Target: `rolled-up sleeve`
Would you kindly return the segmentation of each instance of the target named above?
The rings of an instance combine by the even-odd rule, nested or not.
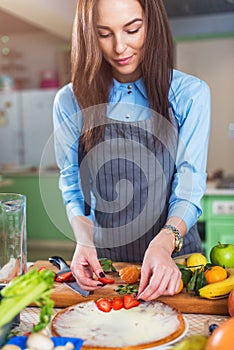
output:
[[[68,84],[57,93],[54,101],[53,112],[54,134],[54,144],[57,164],[60,170],[59,187],[62,193],[63,200],[66,207],[67,214],[70,221],[75,216],[84,215],[84,198],[81,186],[80,175],[78,164],[78,144],[82,126],[82,121],[81,112],[73,94],[71,84]],[[88,218],[93,221],[93,211]]]
[[[176,170],[172,185],[172,190],[169,202],[169,212],[168,217],[173,216],[181,217],[185,221],[188,230],[195,224],[202,212],[201,203],[201,199],[205,193],[207,175],[206,170],[208,147],[210,128],[210,115],[211,111],[210,102],[210,90],[206,83],[192,76],[184,75],[184,79],[174,79],[175,86],[172,89],[171,105],[178,123],[179,129],[178,148],[176,160]]]

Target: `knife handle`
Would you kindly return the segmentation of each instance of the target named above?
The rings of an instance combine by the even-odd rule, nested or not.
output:
[[[70,271],[70,267],[62,257],[57,256],[53,256],[48,259],[53,265],[57,267],[61,270],[65,272],[66,271]]]

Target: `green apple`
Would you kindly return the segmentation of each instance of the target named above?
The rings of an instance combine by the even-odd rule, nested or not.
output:
[[[226,268],[234,267],[234,245],[230,244],[223,244],[219,242],[218,244],[211,249],[210,254],[210,260],[213,265],[218,265],[223,267]]]

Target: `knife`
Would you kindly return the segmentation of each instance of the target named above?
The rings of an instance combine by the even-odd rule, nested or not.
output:
[[[53,256],[48,259],[54,266],[58,267],[60,271],[58,272],[57,272],[55,280],[58,279],[58,281],[65,283],[69,288],[85,297],[87,297],[90,293],[89,291],[82,289],[79,285],[75,280],[72,274],[70,267],[62,257],[57,256]],[[63,282],[63,277],[65,277],[65,279]]]

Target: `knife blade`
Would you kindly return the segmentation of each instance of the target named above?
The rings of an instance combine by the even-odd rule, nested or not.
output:
[[[69,274],[71,271],[70,267],[62,257],[58,256],[53,256],[48,259],[54,266],[55,266],[59,268],[59,272],[55,275],[61,278],[62,274]],[[74,291],[85,297],[87,297],[90,293],[89,291],[82,289],[76,281],[71,281],[67,280],[69,281],[64,281],[63,283]],[[70,277],[72,274],[71,272],[71,274]]]

